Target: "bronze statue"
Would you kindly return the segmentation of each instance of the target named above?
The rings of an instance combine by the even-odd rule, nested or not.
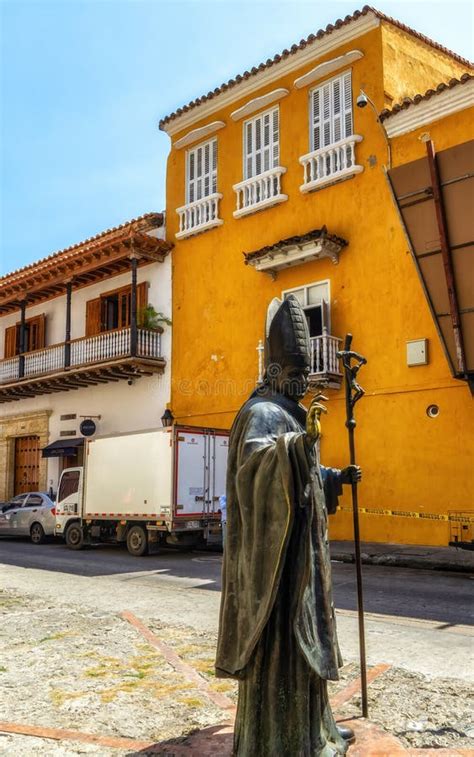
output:
[[[320,414],[326,411],[321,393],[316,395],[308,411],[298,402],[306,394],[310,367],[310,339],[304,312],[295,296],[272,301],[267,318],[264,382],[243,405],[232,426],[228,462],[227,489],[227,528],[216,671],[218,677],[234,677],[240,682],[234,740],[234,754],[240,757],[331,757],[345,754],[353,732],[336,726],[328,701],[327,680],[336,680],[342,662],[337,641],[334,608],[331,593],[331,575],[326,513],[334,511],[343,484],[360,479],[360,469],[352,465],[342,471],[319,466],[314,448],[320,432]]]

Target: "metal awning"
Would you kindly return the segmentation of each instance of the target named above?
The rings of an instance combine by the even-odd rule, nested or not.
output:
[[[42,449],[42,457],[45,458],[69,456],[74,456],[78,454],[78,449],[84,445],[84,440],[83,436],[78,438],[75,438],[60,440],[53,442]]]
[[[473,265],[474,231],[474,139],[441,151],[436,155],[432,143],[427,141],[427,156],[390,170],[388,174],[395,201],[410,245],[413,258],[440,337],[454,376],[468,381],[474,391],[474,288]]]

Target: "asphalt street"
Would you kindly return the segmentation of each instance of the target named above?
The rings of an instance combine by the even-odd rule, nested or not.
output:
[[[53,542],[37,546],[27,540],[2,538],[0,542],[0,564],[86,577],[106,576],[119,582],[157,589],[174,587],[181,590],[201,589],[218,592],[221,587],[221,554],[214,552],[178,552],[171,549],[143,558],[132,557],[123,547],[103,545],[77,552],[69,550],[62,542]],[[474,619],[473,582],[469,575],[426,570],[369,565],[363,568],[365,609],[367,613],[429,621],[452,627],[472,624]],[[332,562],[334,599],[336,608],[342,611],[357,611],[355,575],[354,565]]]

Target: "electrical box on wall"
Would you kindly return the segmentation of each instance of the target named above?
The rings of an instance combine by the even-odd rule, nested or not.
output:
[[[407,365],[410,367],[421,365],[426,365],[428,362],[428,339],[418,339],[416,340],[411,340],[406,343],[407,351]]]

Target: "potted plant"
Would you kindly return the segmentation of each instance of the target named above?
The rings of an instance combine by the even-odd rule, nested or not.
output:
[[[148,304],[140,310],[139,317],[138,319],[140,328],[156,331],[163,333],[163,327],[161,324],[171,325],[172,321],[161,312],[157,311],[152,304]]]

